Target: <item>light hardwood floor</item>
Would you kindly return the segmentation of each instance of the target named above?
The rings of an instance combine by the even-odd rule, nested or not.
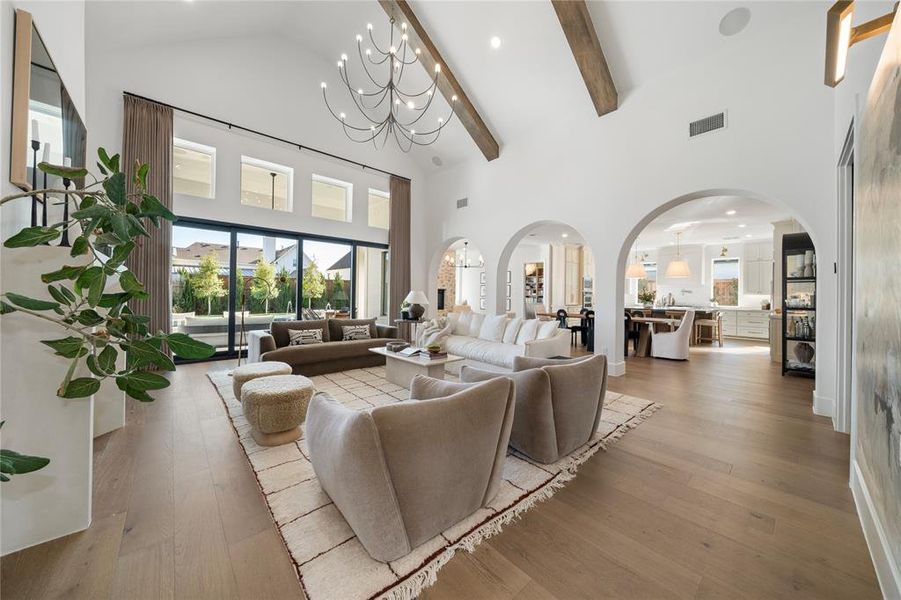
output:
[[[565,599],[580,598],[878,598],[880,593],[847,485],[849,438],[833,431],[829,420],[811,415],[811,380],[781,377],[764,347],[729,341],[724,349],[697,347],[688,363],[629,358],[626,377],[610,379],[609,388],[662,402],[664,408],[605,452],[597,453],[565,488],[470,554],[459,555],[441,571],[438,583],[422,595],[424,599],[467,598]],[[231,368],[232,362],[180,366],[171,386],[154,404],[129,403],[127,427],[96,440],[94,522],[89,530],[2,558],[2,598],[301,598],[291,563],[217,397],[205,376],[206,370]]]

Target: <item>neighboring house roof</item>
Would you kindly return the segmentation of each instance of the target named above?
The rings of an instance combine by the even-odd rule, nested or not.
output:
[[[327,269],[327,271],[349,270],[351,267],[351,253],[349,252]]]
[[[210,253],[214,253],[222,266],[222,274],[227,276],[229,259],[229,246],[225,244],[195,242],[186,247],[173,247],[172,268],[186,268],[192,273],[200,262],[201,258]],[[238,246],[237,253],[237,262],[239,267],[246,276],[251,275],[256,265],[263,257],[263,249],[254,247]],[[276,251],[275,263],[286,268],[293,276],[298,269],[292,264],[293,253],[296,252],[297,244],[295,243]],[[310,258],[304,253],[303,258],[303,266],[309,265]]]

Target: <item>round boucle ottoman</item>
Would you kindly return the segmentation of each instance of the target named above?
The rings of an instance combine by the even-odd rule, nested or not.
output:
[[[245,383],[241,390],[241,399],[244,415],[251,426],[252,437],[259,444],[265,446],[275,446],[298,440],[301,435],[300,424],[305,420],[308,404],[315,390],[312,382],[307,377],[296,375],[276,375],[256,378]]]
[[[240,400],[242,387],[247,382],[257,378],[279,375],[289,375],[293,372],[291,366],[283,362],[271,361],[246,364],[238,367],[233,372],[233,391],[236,399]]]

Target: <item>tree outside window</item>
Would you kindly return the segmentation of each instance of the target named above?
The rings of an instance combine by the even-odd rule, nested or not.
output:
[[[719,306],[738,306],[740,270],[739,258],[718,258],[713,260],[712,265],[712,298]]]

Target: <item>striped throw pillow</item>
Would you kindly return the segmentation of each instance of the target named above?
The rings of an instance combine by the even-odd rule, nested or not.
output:
[[[371,339],[370,333],[368,325],[347,325],[342,327],[342,336],[343,340],[352,340]]]
[[[303,330],[289,330],[289,346],[305,345],[323,343],[321,329],[307,329]]]

